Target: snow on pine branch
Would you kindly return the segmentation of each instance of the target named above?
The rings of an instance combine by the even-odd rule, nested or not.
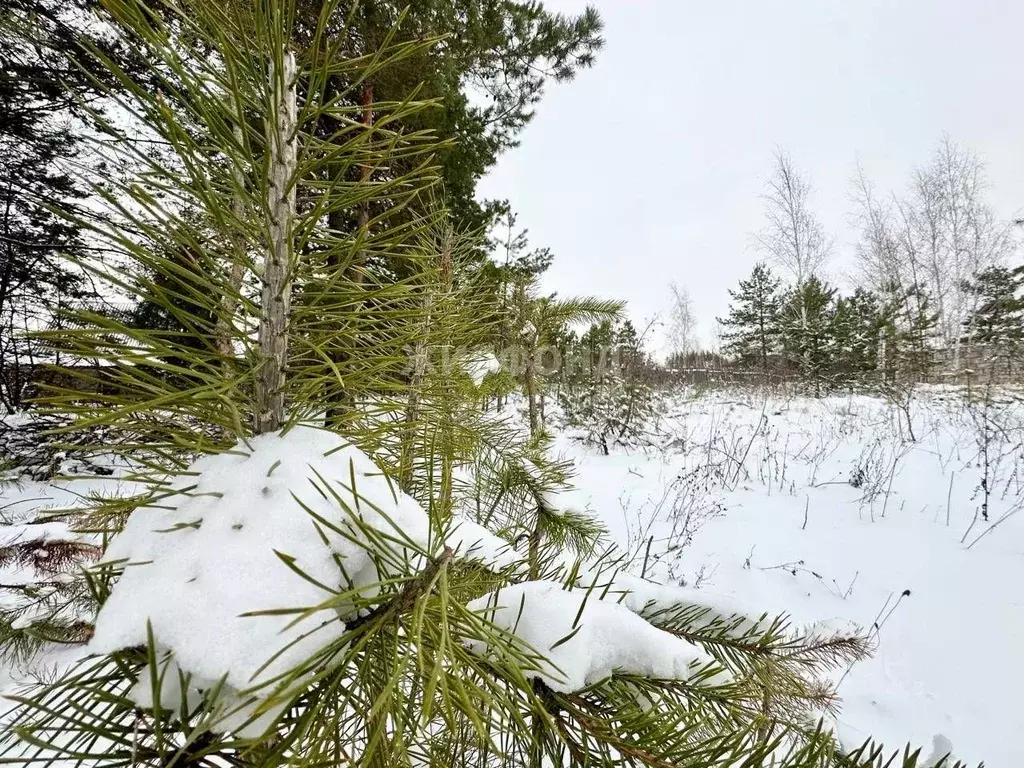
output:
[[[745,649],[758,655],[769,655],[779,664],[805,665],[805,674],[813,676],[831,669],[845,668],[870,654],[872,646],[862,627],[853,622],[834,619],[819,620],[802,630],[792,628],[787,617],[770,615],[705,589],[660,584],[620,571],[597,573],[585,568],[576,583],[599,592],[604,600],[619,602],[655,626],[678,638],[701,645],[730,670],[738,657],[729,650]]]
[[[539,580],[503,587],[467,605],[513,638],[488,636],[469,641],[470,650],[480,655],[502,656],[500,647],[507,642],[523,642],[539,655],[539,668],[530,674],[560,693],[580,690],[616,673],[685,682],[699,676],[701,683],[721,684],[749,676],[752,661],[760,657],[772,658],[780,675],[794,675],[792,691],[813,691],[819,672],[846,667],[870,652],[870,644],[859,627],[849,622],[820,621],[801,633],[792,631],[784,617],[771,618],[729,598],[701,589],[659,584],[598,562],[587,565],[576,563],[565,575],[568,581]],[[709,678],[709,663],[719,668]]]
[[[663,680],[686,681],[705,672],[714,659],[695,646],[653,626],[625,605],[600,598],[599,591],[569,588],[552,581],[531,581],[504,587],[469,603],[468,607],[502,630],[515,636],[541,655],[539,669],[533,674],[556,692],[570,693],[604,680],[616,672]],[[501,654],[494,644],[474,639],[469,641],[470,650],[480,655]]]
[[[336,595],[354,590],[369,599],[377,593],[381,579],[415,573],[425,564],[431,541],[428,515],[416,501],[396,488],[370,458],[329,431],[297,426],[282,435],[264,434],[227,452],[200,458],[175,482],[175,494],[155,505],[138,509],[109,547],[104,562],[124,564],[124,571],[100,611],[89,651],[104,654],[148,644],[147,622],[151,627],[163,669],[144,669],[132,695],[139,706],[153,707],[153,688],[161,688],[161,706],[172,710],[177,702],[178,672],[190,677],[189,698],[224,681],[221,694],[223,720],[214,727],[248,736],[261,735],[285,705],[273,707],[242,729],[274,692],[271,685],[341,639],[353,607],[351,603],[322,605]],[[498,569],[519,561],[509,544],[467,520],[454,524],[445,544],[459,555]]]
[[[377,598],[382,580],[415,577],[442,543],[455,556],[516,577],[523,575],[524,559],[506,542],[470,520],[454,520],[442,542],[432,541],[428,515],[416,501],[399,490],[370,458],[329,431],[297,426],[281,435],[262,435],[221,454],[202,457],[174,482],[175,493],[136,511],[108,549],[104,562],[123,566],[123,572],[100,611],[89,650],[100,655],[154,643],[157,663],[143,669],[130,697],[141,707],[175,710],[183,698],[194,707],[204,692],[219,689],[217,729],[252,738],[262,735],[288,704],[288,692],[301,686],[330,652],[340,649],[347,627]],[[727,672],[707,676],[715,659],[697,643],[672,634],[651,621],[651,607],[682,603],[701,606],[718,616],[742,613],[702,592],[666,587],[620,573],[574,587],[543,580],[510,585],[470,602],[469,607],[540,654],[538,676],[556,691],[575,691],[618,673],[678,681],[727,679]],[[501,652],[490,645],[498,636],[490,634],[467,641],[475,653]]]

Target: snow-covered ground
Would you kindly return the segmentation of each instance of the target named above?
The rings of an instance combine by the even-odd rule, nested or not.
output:
[[[13,555],[0,558],[0,637],[5,624],[21,630],[46,615],[66,623],[80,620],[91,623],[93,616],[79,589],[67,590],[82,581],[74,576],[82,565],[94,561],[101,551],[101,537],[72,531],[62,512],[81,508],[91,496],[126,496],[139,491],[138,486],[121,478],[124,472],[111,457],[98,457],[97,462],[109,475],[76,477],[89,469],[74,461],[64,461],[60,470],[72,478],[55,481],[33,480],[12,469],[0,478],[0,546]],[[0,693],[9,693],[20,684],[37,679],[51,679],[84,654],[81,646],[53,647],[43,658],[27,658],[16,652],[0,665]]]
[[[680,395],[667,399],[651,426],[655,438],[645,448],[613,448],[609,456],[580,442],[571,430],[556,432],[555,452],[574,461],[576,490],[561,495],[560,504],[589,509],[605,523],[615,541],[634,555],[631,572],[660,582],[708,589],[756,612],[788,613],[797,625],[858,623],[873,635],[875,656],[838,676],[842,708],[835,728],[847,747],[859,746],[869,735],[893,748],[909,742],[944,753],[950,743],[955,756],[972,764],[984,760],[989,768],[1009,768],[1024,762],[1024,741],[1016,734],[1024,719],[1019,692],[1024,682],[1024,512],[1024,405],[1006,392],[974,406],[952,390],[934,389],[917,396],[908,410],[915,440],[910,440],[906,413],[883,400],[861,396],[808,399],[742,392]],[[120,489],[117,468],[112,476],[79,483],[29,481],[0,487],[3,541],[37,534],[39,509],[71,506],[85,493]],[[14,563],[0,572],[5,584],[28,578]],[[0,690],[20,676],[17,670],[1,669]],[[26,600],[16,589],[0,595],[6,605]],[[55,538],[72,538],[60,523],[48,523]]]
[[[854,621],[871,632],[877,644],[873,658],[855,665],[838,685],[843,702],[836,733],[852,748],[870,735],[892,747],[910,741],[930,751],[936,736],[951,743],[955,757],[992,768],[1009,768],[1024,763],[1024,703],[1024,519],[1024,454],[1021,443],[1024,407],[1003,394],[985,406],[965,407],[962,396],[935,389],[918,398],[910,408],[916,442],[907,441],[906,417],[882,400],[865,397],[798,399],[724,393],[674,400],[660,424],[662,447],[603,454],[562,433],[556,448],[577,463],[576,501],[604,519],[616,541],[636,553],[633,569],[659,580],[695,583],[766,611],[788,613],[796,624],[833,620]],[[982,518],[985,434],[988,438],[988,522]]]

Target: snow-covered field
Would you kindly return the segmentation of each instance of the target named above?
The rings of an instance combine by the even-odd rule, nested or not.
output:
[[[606,456],[567,429],[556,433],[555,452],[576,463],[576,487],[565,500],[603,519],[616,543],[633,554],[632,573],[663,582],[707,588],[756,613],[788,613],[797,625],[856,622],[874,637],[875,656],[836,676],[843,705],[835,727],[841,739],[852,748],[872,736],[893,748],[910,741],[969,762],[985,761],[988,768],[1008,768],[1024,763],[1024,741],[1016,734],[1024,719],[1019,691],[1024,688],[1024,515],[1024,406],[1007,392],[970,405],[958,392],[935,388],[918,395],[908,411],[915,439],[909,440],[908,414],[879,399],[857,396],[810,399],[744,392],[676,395],[664,401],[651,427],[656,436],[646,448],[614,449]],[[70,505],[89,490],[118,485],[115,476],[75,484],[30,482],[2,486],[3,542],[40,531],[32,522],[40,508]],[[0,582],[11,584],[25,577],[13,563],[0,572]],[[17,670],[0,670],[0,689],[19,677]],[[0,596],[7,605],[26,598],[15,589]],[[54,538],[67,537],[60,523],[50,523]]]
[[[604,519],[616,541],[636,553],[634,567],[652,579],[700,584],[758,610],[788,613],[796,624],[833,620],[857,622],[875,637],[875,657],[854,666],[838,686],[843,702],[836,733],[851,747],[871,735],[893,747],[909,740],[930,750],[936,736],[941,753],[948,739],[956,758],[997,768],[1024,764],[1024,705],[1019,694],[1024,685],[1024,514],[1014,514],[1024,502],[1024,455],[1021,444],[1024,407],[1006,395],[968,409],[954,392],[935,390],[918,397],[910,410],[917,442],[906,440],[905,416],[881,400],[865,397],[797,399],[726,393],[675,399],[659,425],[664,448],[604,454],[562,434],[557,448],[577,463],[577,502]],[[983,477],[990,490],[985,522]],[[989,458],[985,479],[986,432]]]

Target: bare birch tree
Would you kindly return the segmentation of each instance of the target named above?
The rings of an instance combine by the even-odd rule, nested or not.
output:
[[[893,282],[904,284],[906,265],[898,232],[896,202],[879,200],[875,195],[874,187],[866,175],[862,166],[858,163],[852,185],[851,200],[856,208],[850,222],[859,230],[859,238],[855,246],[855,282],[875,292],[880,292]]]
[[[970,328],[964,333],[964,322],[971,315],[975,298],[965,287],[966,282],[974,275],[992,266],[1004,263],[1013,247],[1009,225],[998,220],[984,196],[988,186],[983,162],[976,153],[944,137],[929,165],[914,172],[908,199],[900,203],[903,231],[904,260],[907,266],[916,270],[935,303],[939,316],[939,328],[944,345],[952,352],[954,367],[960,368],[965,350],[971,343]]]
[[[988,186],[983,163],[977,154],[944,137],[929,164],[912,172],[909,194],[886,201],[878,200],[862,169],[858,167],[852,196],[858,209],[853,219],[861,234],[855,253],[860,281],[877,292],[895,284],[905,290],[920,289],[928,294],[939,317],[938,332],[942,346],[949,351],[954,369],[962,367],[972,342],[972,330],[968,326],[978,298],[965,288],[971,277],[988,268],[1005,263],[1015,248],[1011,225],[998,219],[984,197]]]
[[[755,241],[765,256],[793,280],[800,304],[798,308],[801,331],[806,332],[810,321],[802,290],[807,282],[818,274],[827,261],[832,249],[832,240],[825,235],[824,228],[810,209],[811,183],[796,168],[790,155],[780,149],[775,152],[773,173],[766,183],[766,190],[763,196],[767,225],[755,235]],[[809,364],[808,355],[804,354],[804,366]]]
[[[670,308],[668,338],[670,351],[674,355],[681,355],[693,351],[696,347],[696,319],[693,312],[691,298],[687,290],[673,282],[669,284],[672,296]]]
[[[755,242],[768,258],[792,278],[798,287],[818,273],[828,260],[833,244],[832,239],[827,237],[822,226],[810,208],[811,184],[795,167],[790,155],[779,149],[775,155],[773,172],[766,184],[766,190],[763,196],[767,225],[755,235]]]

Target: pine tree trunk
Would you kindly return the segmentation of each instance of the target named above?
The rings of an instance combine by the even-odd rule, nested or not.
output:
[[[263,267],[261,315],[258,335],[262,360],[256,383],[256,434],[279,430],[285,421],[285,382],[288,342],[288,320],[290,308],[292,244],[292,225],[296,202],[294,179],[296,168],[296,66],[294,53],[286,50],[282,55],[281,71],[277,72],[273,61],[270,67],[270,84],[273,105],[268,127],[269,168],[268,173],[268,247]]]

